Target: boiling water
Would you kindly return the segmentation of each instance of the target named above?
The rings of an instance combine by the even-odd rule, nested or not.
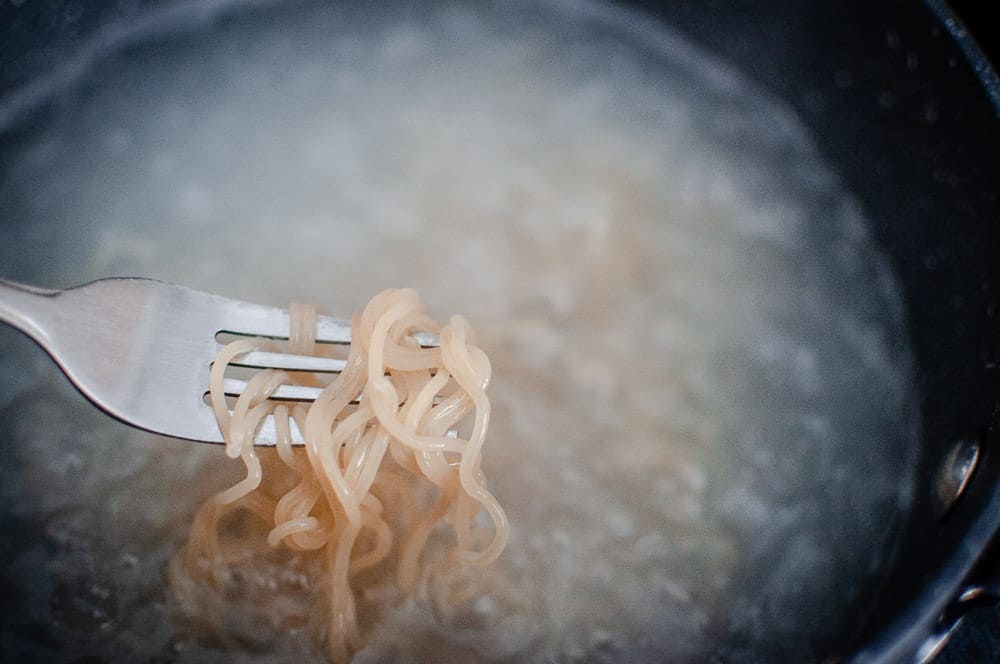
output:
[[[484,468],[513,525],[509,548],[484,578],[482,598],[444,619],[423,602],[376,596],[361,600],[370,643],[361,660],[648,661],[758,657],[779,645],[786,656],[820,656],[828,638],[856,628],[875,592],[908,501],[914,448],[907,342],[891,276],[867,235],[862,213],[785,107],[671,33],[615,9],[554,5],[352,9],[307,2],[170,14],[161,31],[124,32],[115,46],[97,50],[90,67],[7,122],[0,159],[0,262],[5,276],[57,287],[109,275],[144,275],[276,305],[303,299],[348,316],[384,286],[416,286],[439,319],[454,311],[470,315],[494,361],[494,422]],[[323,651],[299,629],[250,620],[249,608],[234,602],[227,646],[186,622],[165,585],[165,564],[181,545],[197,505],[241,474],[218,448],[160,439],[119,426],[86,404],[28,340],[0,329],[0,411],[5,615],[1,645],[10,654],[191,661],[319,659]],[[307,593],[292,575],[248,569],[248,580],[287,604]]]

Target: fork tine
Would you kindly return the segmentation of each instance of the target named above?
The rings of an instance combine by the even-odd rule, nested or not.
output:
[[[219,297],[220,301],[225,304],[225,316],[219,320],[221,325],[219,331],[245,336],[257,336],[281,340],[288,339],[289,323],[289,315],[287,310],[251,303],[227,299]],[[325,316],[317,316],[316,341],[323,343],[349,344],[351,339],[351,321]],[[422,332],[412,335],[424,347],[437,347],[440,343],[438,335]]]
[[[230,365],[235,366],[264,369],[268,368],[295,371],[305,371],[319,373],[340,373],[346,365],[346,361],[342,359],[256,351],[237,358]]]
[[[277,441],[277,434],[275,420],[273,415],[268,415],[261,424],[254,444],[275,445]],[[294,418],[289,418],[290,432],[293,443],[304,443],[304,438]]]
[[[288,339],[289,315],[287,311],[279,308],[219,297],[217,303],[219,307],[218,330],[244,336],[256,336],[275,339]],[[350,343],[351,325],[349,321],[323,316],[317,316],[317,341],[331,343]]]
[[[277,436],[275,421],[273,415],[268,415],[261,423],[255,443],[257,445],[272,446],[276,444]],[[291,437],[293,443],[298,444],[304,443],[304,438],[293,417],[289,419]],[[454,439],[458,438],[458,431],[454,429],[450,429],[444,433],[446,437]]]
[[[301,385],[283,384],[272,394],[271,398],[279,400],[308,401],[313,401],[322,393],[322,388],[302,386]],[[238,379],[227,378],[224,381],[224,391],[227,396],[238,396],[246,389],[247,381]]]
[[[277,400],[302,401],[315,401],[319,396],[324,388],[289,384],[281,384],[269,398]],[[234,378],[225,378],[223,382],[223,391],[227,397],[239,397],[246,388],[248,381]],[[357,404],[365,393],[363,389],[350,403]],[[441,403],[445,398],[437,395],[433,400],[434,404]]]

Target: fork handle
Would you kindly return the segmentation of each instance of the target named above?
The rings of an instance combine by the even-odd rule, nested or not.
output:
[[[43,319],[47,314],[51,312],[54,298],[63,291],[46,289],[17,283],[0,278],[0,320],[18,329],[44,346],[48,345],[48,337]]]

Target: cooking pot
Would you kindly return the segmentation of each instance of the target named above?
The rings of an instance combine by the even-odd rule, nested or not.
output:
[[[999,82],[969,34],[947,5],[939,0],[924,3],[854,2],[775,3],[746,0],[715,0],[707,3],[630,2],[634,10],[671,25],[784,100],[797,112],[830,164],[858,198],[872,223],[871,231],[888,256],[901,284],[915,358],[921,440],[914,498],[899,541],[895,561],[860,621],[846,621],[844,631],[806,636],[811,656],[821,660],[898,661],[930,657],[941,647],[965,607],[998,597],[990,547],[1000,523],[1000,460],[996,453],[1000,407],[1000,178]],[[58,87],[65,73],[103,55],[101,34],[110,23],[141,26],[154,15],[151,2],[83,3],[53,2],[3,2],[0,16],[0,152],[16,145],[25,129],[20,104],[27,91]],[[2,276],[53,286],[48,266],[0,265]],[[780,643],[764,638],[769,656],[781,656]],[[169,12],[158,12],[155,21],[170,21]]]

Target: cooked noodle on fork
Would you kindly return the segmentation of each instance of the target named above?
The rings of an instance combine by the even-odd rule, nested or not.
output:
[[[439,523],[445,522],[454,533],[455,543],[449,559],[452,565],[487,565],[495,560],[505,548],[509,530],[505,513],[487,486],[482,467],[482,451],[491,412],[486,390],[492,371],[487,356],[474,342],[471,326],[460,315],[441,326],[428,316],[416,291],[392,288],[378,294],[352,322],[351,342],[344,369],[328,384],[316,374],[268,369],[257,372],[231,406],[223,389],[226,367],[248,353],[262,351],[314,356],[324,352],[315,339],[316,311],[311,305],[291,305],[288,346],[268,339],[240,339],[223,347],[211,369],[209,394],[230,457],[243,460],[247,477],[208,500],[197,513],[185,548],[171,563],[171,582],[184,610],[214,624],[215,631],[224,639],[224,618],[203,595],[224,592],[228,567],[253,556],[267,545],[320,556],[327,615],[325,628],[320,630],[333,661],[347,661],[364,643],[355,597],[371,579],[362,573],[384,564],[402,593],[412,596],[421,578],[425,547]],[[242,509],[264,522],[269,531],[264,539],[232,533],[222,526],[226,515]],[[323,388],[312,403],[282,402],[271,397],[286,383]],[[273,416],[277,435],[275,449],[254,446],[257,431],[267,416]],[[420,331],[439,335],[440,347],[423,348],[414,337]],[[449,431],[468,417],[472,429],[467,438],[449,436]],[[475,523],[483,510],[492,522],[492,534]],[[304,446],[292,445],[292,421],[304,438]],[[428,493],[437,497],[428,505]]]

